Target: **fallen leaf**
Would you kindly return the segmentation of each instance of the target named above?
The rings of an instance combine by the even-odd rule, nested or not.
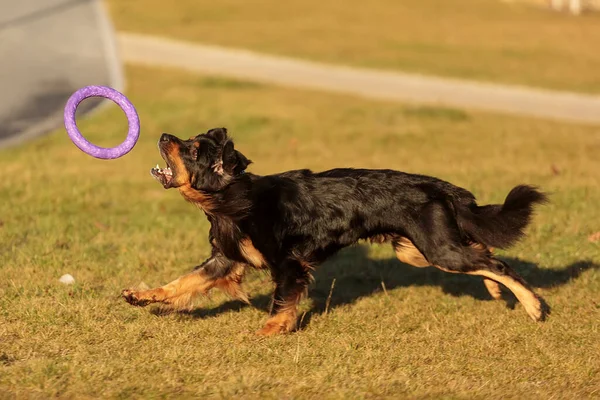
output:
[[[593,243],[600,241],[600,232],[596,232],[596,233],[591,234],[588,238],[589,241]]]
[[[556,175],[560,175],[561,172],[559,168],[554,164],[552,164],[550,168],[551,168],[551,170],[552,174],[556,176]]]

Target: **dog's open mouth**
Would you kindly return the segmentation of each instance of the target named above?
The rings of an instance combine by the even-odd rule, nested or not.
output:
[[[162,184],[164,188],[169,188],[173,178],[173,174],[171,168],[167,166],[163,169],[160,168],[158,164],[155,167],[151,169],[151,174],[156,180]]]

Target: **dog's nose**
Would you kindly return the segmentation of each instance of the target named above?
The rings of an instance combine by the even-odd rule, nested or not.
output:
[[[173,136],[169,134],[165,133],[163,133],[160,138],[160,142],[168,142],[172,140]]]

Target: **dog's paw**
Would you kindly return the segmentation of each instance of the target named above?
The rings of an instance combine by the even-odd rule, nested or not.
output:
[[[534,299],[531,300],[523,304],[526,311],[531,318],[536,322],[540,322],[545,321],[550,313],[550,307],[541,296],[534,295]]]
[[[148,299],[144,299],[139,296],[139,292],[136,291],[131,289],[124,289],[121,293],[122,297],[126,300],[125,301],[132,305],[136,306],[143,307],[151,303],[152,301]]]
[[[272,336],[274,335],[286,333],[287,331],[284,326],[274,323],[267,323],[264,327],[257,331],[256,334],[260,336]]]
[[[260,336],[271,336],[280,334],[284,334],[292,332],[295,328],[295,324],[291,321],[282,321],[277,320],[273,321],[267,321],[263,328],[262,328],[255,333]]]

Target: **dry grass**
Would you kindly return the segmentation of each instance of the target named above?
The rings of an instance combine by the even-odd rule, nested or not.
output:
[[[22,147],[0,152],[0,221],[0,397],[129,398],[197,397],[290,398],[591,398],[599,396],[600,247],[586,238],[600,229],[600,186],[599,129],[448,109],[408,107],[312,92],[294,91],[153,69],[129,68],[129,96],[138,108],[143,126],[141,140],[130,155],[105,163],[78,152],[62,130]],[[349,249],[318,269],[300,332],[263,340],[252,333],[265,322],[271,283],[266,275],[254,274],[247,279],[254,305],[247,308],[216,293],[190,314],[161,315],[127,305],[117,296],[122,288],[144,281],[150,285],[162,284],[187,271],[209,255],[206,218],[172,191],[164,191],[147,173],[159,159],[155,144],[162,130],[187,136],[221,124],[229,127],[240,150],[256,161],[251,171],[262,174],[306,166],[318,170],[336,166],[386,167],[432,174],[472,189],[482,202],[500,202],[512,186],[521,182],[535,183],[552,192],[552,203],[541,209],[522,244],[503,254],[541,293],[554,309],[550,320],[542,325],[531,322],[519,304],[512,311],[499,302],[490,301],[480,279],[403,266],[388,247],[358,247]],[[116,108],[102,112],[80,124],[88,137],[105,146],[123,139],[125,119]],[[72,273],[78,283],[65,287],[56,280],[64,273]]]
[[[509,4],[496,0],[430,0],[408,1],[384,0],[369,1],[353,0],[340,1],[296,0],[285,1],[265,0],[246,2],[231,0],[210,1],[182,0],[172,3],[156,0],[107,0],[117,27],[122,30],[156,34],[205,43],[247,48],[264,52],[352,65],[419,72],[429,74],[530,85],[551,88],[600,93],[600,50],[600,13],[574,17],[521,3]]]

